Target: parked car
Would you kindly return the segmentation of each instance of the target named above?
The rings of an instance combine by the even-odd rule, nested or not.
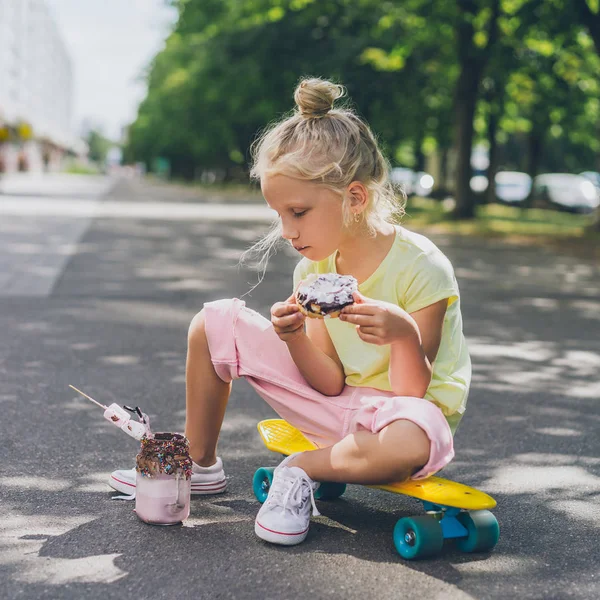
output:
[[[526,173],[514,171],[499,171],[495,176],[495,193],[498,200],[504,203],[515,204],[523,202],[530,194],[532,186],[532,178]]]
[[[483,193],[488,187],[489,183],[488,179],[485,175],[479,174],[471,177],[470,182],[470,187],[473,192],[478,193]]]
[[[576,213],[590,213],[597,209],[600,204],[600,194],[598,190],[590,180],[580,175],[555,173],[540,175],[534,178],[532,191],[531,206],[543,208],[555,208]]]
[[[396,184],[401,186],[407,196],[415,195],[422,196],[428,196],[432,191],[434,184],[434,178],[430,174],[423,171],[416,172],[411,169],[407,168],[396,167],[391,170],[390,177],[391,181]]]
[[[600,191],[600,173],[591,171],[586,171],[581,173],[580,174],[580,175],[591,181]]]

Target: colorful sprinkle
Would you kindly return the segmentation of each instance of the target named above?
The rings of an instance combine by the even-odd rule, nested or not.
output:
[[[185,436],[177,433],[164,432],[154,434],[154,438],[142,437],[140,451],[136,458],[136,470],[144,476],[151,477],[161,474],[174,475],[181,473],[187,479],[191,479],[192,467],[192,461],[189,455],[189,442]]]

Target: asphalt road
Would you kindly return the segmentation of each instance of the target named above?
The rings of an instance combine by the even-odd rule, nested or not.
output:
[[[116,501],[105,482],[110,470],[132,466],[137,443],[103,420],[100,410],[68,389],[70,383],[103,402],[140,405],[151,415],[155,430],[182,430],[184,421],[184,371],[188,323],[206,300],[243,295],[257,278],[249,269],[237,267],[240,252],[265,228],[269,213],[263,206],[236,199],[236,207],[172,188],[131,181],[56,177],[51,179],[6,181],[0,201],[0,427],[4,463],[0,471],[0,598],[172,599],[183,598],[285,599],[289,598],[550,599],[600,597],[597,541],[600,524],[600,376],[600,267],[592,262],[530,247],[509,246],[496,241],[440,236],[433,238],[453,261],[462,290],[465,327],[474,363],[474,382],[466,415],[456,437],[457,457],[443,475],[486,490],[496,498],[502,537],[492,554],[462,555],[449,543],[437,559],[407,563],[396,554],[390,535],[397,518],[422,512],[417,501],[353,485],[337,502],[319,504],[323,517],[314,518],[306,543],[290,549],[269,545],[254,537],[253,521],[259,506],[250,490],[255,468],[279,462],[262,445],[256,431],[256,421],[274,415],[244,380],[235,384],[219,446],[230,482],[227,495],[192,500],[192,515],[183,527],[152,527],[137,520],[131,503]],[[244,300],[265,315],[273,302],[288,296],[295,257],[284,250],[272,260],[265,281]]]

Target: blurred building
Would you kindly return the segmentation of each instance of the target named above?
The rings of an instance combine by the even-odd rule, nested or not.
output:
[[[85,151],[85,144],[72,133],[71,121],[73,97],[73,68],[67,50],[45,0],[0,0],[0,172],[57,170],[67,152],[77,154]]]

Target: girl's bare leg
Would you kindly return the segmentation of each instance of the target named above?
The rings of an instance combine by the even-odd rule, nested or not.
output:
[[[397,420],[375,434],[365,431],[360,431],[349,435],[330,447],[302,453],[292,459],[288,465],[301,467],[314,481],[323,481],[366,484],[381,484],[404,481],[428,462],[430,451],[430,440],[420,427],[408,420]]]
[[[190,455],[197,464],[203,466],[212,466],[216,461],[216,451],[218,439],[231,389],[231,383],[226,383],[218,377],[211,361],[205,329],[205,315],[203,310],[193,318],[189,329],[188,340],[188,349],[186,365],[186,418],[185,433],[190,442]]]

